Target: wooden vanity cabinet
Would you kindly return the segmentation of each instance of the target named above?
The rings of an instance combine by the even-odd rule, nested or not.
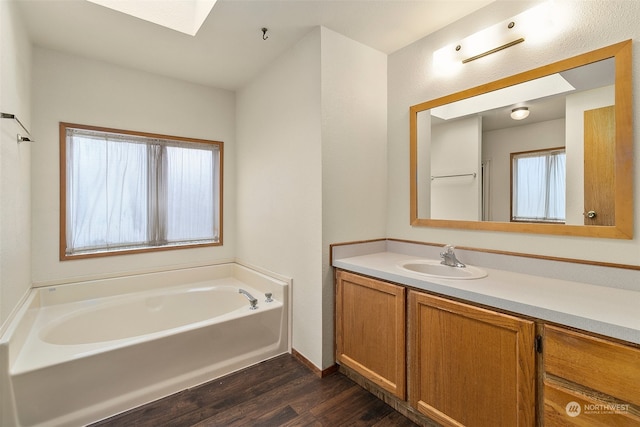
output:
[[[394,396],[394,407],[403,408],[406,413],[421,414],[443,426],[469,427],[524,426],[633,426],[640,427],[640,346],[562,327],[539,322],[537,328],[542,335],[536,339],[536,325],[534,321],[415,290],[406,291],[405,287],[341,270],[336,271],[336,357],[338,362]]]
[[[336,358],[338,362],[352,369],[369,380],[401,399],[406,399],[406,319],[405,312],[406,300],[404,287],[340,270],[336,274]]]
[[[421,413],[445,426],[489,427],[500,426],[534,426],[536,421],[535,326],[533,321],[415,291],[409,291],[409,403]]]
[[[640,426],[640,348],[556,326],[545,325],[543,347],[544,363],[544,426]]]

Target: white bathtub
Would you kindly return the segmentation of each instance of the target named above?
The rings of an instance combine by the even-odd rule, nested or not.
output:
[[[30,426],[77,426],[93,422],[289,351],[288,316],[288,283],[233,264],[178,272],[149,274],[127,279],[119,279],[33,290],[22,311],[15,320],[0,344],[7,347],[8,383],[3,392],[3,425]],[[251,311],[248,299],[239,292],[240,287],[258,299],[258,308]],[[196,281],[166,287],[167,275]],[[87,287],[91,287],[100,297],[87,299]],[[273,293],[273,302],[265,302],[265,292]],[[119,295],[110,295],[117,288]],[[148,283],[162,283],[162,287]]]

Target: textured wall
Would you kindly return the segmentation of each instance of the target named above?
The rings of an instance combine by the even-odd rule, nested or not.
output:
[[[594,1],[578,1],[556,0],[557,12],[553,14],[562,24],[557,35],[543,44],[524,43],[466,65],[460,74],[440,76],[433,73],[431,60],[433,51],[519,13],[534,2],[498,1],[463,19],[389,56],[388,148],[389,162],[389,196],[387,233],[389,237],[441,243],[452,243],[457,245],[592,260],[606,261],[640,265],[640,241],[637,237],[632,240],[598,239],[575,237],[560,237],[498,232],[487,232],[411,227],[409,223],[409,106],[507,76],[628,39],[637,39],[640,34],[640,2],[628,0]],[[636,149],[634,154],[635,170],[635,211],[636,237],[640,221],[640,178],[640,150]],[[640,70],[640,52],[637,43],[634,47],[634,70]],[[634,112],[635,123],[640,123],[640,109]],[[635,144],[640,146],[640,137],[636,125]],[[634,94],[638,95],[639,80],[634,80]]]
[[[206,87],[41,48],[36,48],[34,52],[33,91],[34,106],[33,111],[35,133],[39,140],[33,151],[33,186],[32,190],[33,210],[32,226],[33,232],[33,281],[35,286],[84,280],[91,278],[210,264],[217,261],[233,259],[235,252],[235,97],[233,92]],[[223,242],[222,246],[66,261],[59,261],[59,124],[66,122],[179,136],[216,140],[224,142],[224,193]]]

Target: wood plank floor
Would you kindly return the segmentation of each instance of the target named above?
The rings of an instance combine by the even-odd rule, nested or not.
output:
[[[343,375],[337,372],[323,378],[318,377],[292,356],[286,354],[197,387],[181,392],[94,424],[91,427],[114,427],[133,426],[137,427],[180,426],[249,426],[253,427],[294,426],[343,426],[408,427],[417,425]]]

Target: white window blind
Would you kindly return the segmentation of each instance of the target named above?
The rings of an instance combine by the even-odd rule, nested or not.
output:
[[[564,149],[525,153],[516,153],[512,155],[512,221],[549,222],[564,222],[566,217],[565,193],[566,189],[566,157]]]
[[[220,243],[220,201],[221,143],[193,142],[181,139],[159,138],[141,135],[65,126],[66,181],[65,186],[65,256],[191,245]]]

